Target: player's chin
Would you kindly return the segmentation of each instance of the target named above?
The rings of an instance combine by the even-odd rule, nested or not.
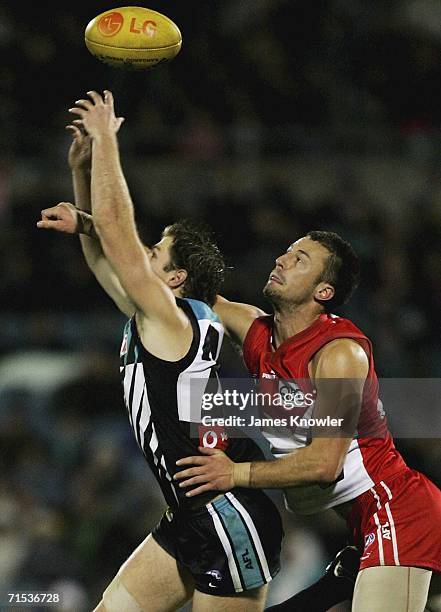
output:
[[[269,299],[280,295],[280,287],[277,286],[275,282],[270,280],[266,284],[263,289],[263,295]]]

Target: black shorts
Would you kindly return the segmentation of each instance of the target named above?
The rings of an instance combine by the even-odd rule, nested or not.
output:
[[[166,512],[152,534],[157,543],[180,563],[188,569],[193,577],[196,589],[204,593],[221,596],[232,595],[259,587],[272,580],[280,569],[280,553],[283,530],[279,512],[269,497],[259,490],[234,489],[196,511],[187,514]]]

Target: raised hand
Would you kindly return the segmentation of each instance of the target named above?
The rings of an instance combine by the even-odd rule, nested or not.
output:
[[[113,93],[105,89],[103,97],[95,91],[86,92],[90,99],[80,99],[75,102],[75,107],[69,109],[70,113],[80,116],[80,119],[75,120],[75,126],[80,126],[89,134],[92,139],[105,135],[112,134],[116,134],[124,120],[124,117],[115,117]]]
[[[73,120],[72,124],[67,125],[66,128],[71,134],[73,139],[68,154],[68,161],[69,165],[72,170],[89,170],[91,165],[91,138],[81,127],[81,120]]]

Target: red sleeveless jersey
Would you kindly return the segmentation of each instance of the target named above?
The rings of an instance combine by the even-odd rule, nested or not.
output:
[[[308,365],[315,354],[326,344],[339,338],[353,339],[364,349],[369,361],[369,367],[358,424],[358,433],[354,438],[349,449],[340,478],[329,486],[308,485],[287,490],[285,494],[289,507],[300,513],[311,513],[320,511],[353,499],[379,482],[405,468],[406,464],[396,449],[388,429],[384,412],[378,396],[378,381],[375,371],[371,341],[350,320],[332,315],[322,314],[310,327],[291,337],[274,350],[272,343],[273,316],[260,317],[254,321],[245,339],[243,348],[245,364],[252,375],[262,379],[269,378],[296,381],[299,388],[314,388],[309,375]],[[262,428],[262,432],[270,443],[274,455],[278,457],[306,444],[308,437],[291,428],[270,426]],[[276,415],[273,408],[270,412],[272,417],[281,415]]]

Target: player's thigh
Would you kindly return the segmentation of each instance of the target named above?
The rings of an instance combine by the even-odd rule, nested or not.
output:
[[[371,612],[376,609],[382,612],[424,612],[427,600],[432,572],[421,568],[394,566],[381,566],[367,568],[359,572],[355,586],[352,607],[352,612]]]
[[[268,586],[267,584],[261,587],[232,596],[220,597],[207,594],[194,590],[192,612],[263,612],[267,594]]]
[[[96,608],[97,612],[122,612],[133,612],[147,611],[164,612],[176,610],[193,596],[194,581],[188,571],[184,568],[149,535],[124,563],[118,572],[115,578],[103,594],[102,604],[104,608]]]

